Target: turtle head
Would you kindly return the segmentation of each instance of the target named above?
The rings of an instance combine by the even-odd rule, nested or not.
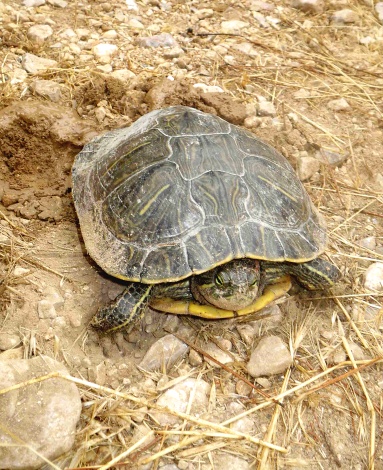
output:
[[[244,308],[254,302],[258,295],[260,276],[260,268],[259,261],[248,259],[237,259],[215,268],[207,272],[194,276],[192,283],[192,287],[193,293],[197,300],[203,303],[207,303],[226,310],[238,310]]]

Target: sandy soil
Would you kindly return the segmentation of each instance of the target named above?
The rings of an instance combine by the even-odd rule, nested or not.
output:
[[[157,468],[171,463],[182,469],[233,468],[218,465],[220,454],[235,455],[257,468],[383,469],[382,365],[368,362],[383,355],[381,293],[371,293],[363,286],[366,267],[383,259],[383,33],[371,3],[351,1],[326,2],[326,9],[315,15],[291,8],[288,2],[225,1],[187,2],[138,1],[139,12],[128,10],[125,2],[70,2],[64,9],[48,5],[31,9],[9,0],[0,3],[5,28],[1,30],[0,187],[0,284],[1,332],[21,338],[13,357],[47,354],[64,362],[74,377],[137,396],[154,403],[161,392],[158,384],[184,375],[201,376],[215,387],[207,419],[219,423],[233,415],[232,403],[239,404],[242,411],[266,400],[254,393],[239,394],[235,376],[202,360],[197,366],[188,356],[171,369],[149,374],[136,368],[151,345],[170,331],[193,331],[193,341],[203,349],[206,340],[229,340],[235,360],[230,367],[247,377],[245,365],[254,346],[268,330],[262,325],[249,345],[238,332],[235,321],[210,322],[149,312],[130,332],[104,336],[87,326],[96,310],[123,290],[123,284],[105,275],[86,254],[71,197],[71,167],[74,157],[93,136],[129,124],[150,110],[175,104],[192,106],[248,128],[281,151],[298,170],[304,157],[335,156],[341,163],[321,163],[304,184],[328,224],[330,238],[327,256],[340,268],[343,278],[331,293],[310,295],[301,292],[280,303],[284,318],[271,331],[290,345],[295,365],[284,375],[271,376],[264,385],[268,396],[275,396],[327,370],[328,374],[286,398],[284,408],[272,404],[249,415],[252,421],[251,434],[290,450],[287,454],[220,437],[200,437],[196,453],[184,454],[185,445],[145,466],[136,463],[177,441],[164,435],[132,460],[125,459],[126,468]],[[109,391],[82,387],[84,410],[74,451],[57,462],[58,468],[96,468],[130,446],[138,422],[150,429],[161,430],[147,413],[143,420],[132,419],[130,427],[120,432],[121,418],[116,410],[120,406],[134,418],[140,404],[126,403]],[[106,64],[94,57],[82,62],[66,45],[55,47],[66,28],[87,28],[95,42],[113,42],[120,51]],[[52,70],[28,75],[21,81],[12,80],[25,52],[58,61]],[[136,38],[168,31],[177,41],[182,51],[172,58],[165,49],[141,48]],[[33,91],[33,82],[39,78],[59,83],[62,97],[55,103]],[[40,45],[28,38],[28,29],[35,24],[45,24],[48,17],[55,33]],[[357,14],[354,23],[331,24],[331,14],[347,7]],[[52,296],[57,300],[55,318],[41,318],[39,302]],[[274,103],[276,114],[253,119],[259,102],[265,99]],[[222,35],[222,21],[240,20],[249,24],[244,29]],[[110,62],[111,70],[129,69],[133,74],[127,80],[117,79],[105,68]],[[225,93],[204,93],[195,83],[220,86]],[[330,101],[345,98],[350,107],[335,111]],[[136,17],[145,27],[135,28],[126,21]],[[357,365],[365,368],[358,374],[343,375]],[[113,40],[102,38],[109,29],[118,32]],[[358,345],[352,365],[348,345]],[[360,40],[368,35],[375,40],[366,46]],[[260,27],[258,15],[262,15],[268,26]],[[190,422],[184,429],[204,428]],[[91,439],[97,438],[97,445],[85,445]]]

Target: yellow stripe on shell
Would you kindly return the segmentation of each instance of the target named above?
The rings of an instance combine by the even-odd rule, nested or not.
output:
[[[139,215],[144,215],[150,207],[156,200],[160,194],[170,187],[170,184],[166,185],[164,185],[148,202],[144,207],[144,208],[140,210]]]
[[[259,175],[256,176],[263,181],[264,181],[284,195],[295,202],[297,202],[297,199],[295,198],[289,193],[285,191],[277,185],[271,181],[266,178],[262,177]]]

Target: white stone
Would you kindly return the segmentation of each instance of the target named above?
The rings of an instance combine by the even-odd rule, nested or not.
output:
[[[23,5],[27,7],[37,7],[45,4],[45,0],[23,0]]]
[[[31,89],[38,95],[47,98],[53,102],[58,102],[61,98],[61,88],[59,84],[53,81],[47,80],[35,80],[31,85]]]
[[[68,4],[69,3],[64,0],[47,0],[50,5],[61,8],[66,8]]]
[[[222,21],[221,24],[221,28],[222,32],[231,33],[235,33],[249,26],[249,23],[239,20],[230,20],[226,21]]]
[[[137,76],[136,75],[134,72],[133,72],[127,69],[117,69],[110,73],[111,76],[124,82]]]
[[[30,269],[28,269],[18,265],[16,265],[13,271],[13,275],[16,277],[21,277],[27,275],[29,272],[30,274]]]
[[[262,118],[259,117],[254,115],[255,116],[250,116],[246,118],[245,117],[244,126],[251,129],[252,128],[256,128],[260,126],[262,122]]]
[[[328,108],[329,108],[334,111],[338,112],[343,111],[350,109],[350,105],[349,104],[345,98],[339,98],[341,99],[332,100],[327,103]]]
[[[247,365],[247,371],[252,377],[267,376],[284,372],[292,363],[292,358],[288,349],[282,340],[277,336],[268,336],[261,339],[257,346],[253,351]]]
[[[41,382],[33,383],[4,394],[0,398],[0,441],[2,445],[0,453],[0,468],[9,470],[42,468],[47,460],[52,461],[72,448],[74,442],[76,427],[81,411],[81,400],[77,387],[69,381],[61,378],[53,378]],[[0,361],[0,390],[27,381],[32,382],[35,378],[57,371],[65,375],[70,373],[62,364],[46,356],[42,356],[31,359],[11,360]]]
[[[320,162],[315,158],[307,156],[308,157],[300,157],[297,162],[297,170],[298,176],[301,181],[305,181],[311,178],[315,173],[319,171],[320,167]]]
[[[28,76],[27,72],[24,70],[20,68],[15,68],[17,69],[14,69],[11,75],[10,83],[13,85],[24,82]]]
[[[223,364],[226,364],[232,362],[234,360],[231,355],[227,353],[222,349],[212,342],[207,342],[207,343],[203,345],[203,350],[211,356],[218,361]],[[220,367],[219,364],[218,364],[207,357],[204,357],[205,361],[209,364],[214,367]]]
[[[186,354],[188,350],[188,346],[173,335],[172,334],[168,334],[155,342],[146,353],[140,364],[140,367],[145,370],[150,371],[161,369],[169,370],[178,360]]]
[[[337,11],[331,16],[331,22],[337,24],[344,24],[355,23],[359,18],[356,12],[350,9],[345,9]]]
[[[199,89],[204,93],[223,93],[224,91],[222,88],[216,85],[215,86],[211,85],[207,85],[203,83],[197,83],[193,85],[193,87]]]
[[[371,291],[375,291],[382,292],[383,290],[383,262],[377,262],[370,265],[365,272],[364,277],[365,278],[364,285],[365,288]]]
[[[170,47],[170,48],[178,46],[177,42],[170,33],[162,33],[161,34],[147,37],[142,37],[137,39],[137,44],[142,47],[154,48],[161,47]]]
[[[363,247],[373,251],[376,249],[376,237],[374,236],[370,236],[359,240],[358,244]]]
[[[53,30],[52,30],[51,26],[50,26],[46,24],[38,24],[31,26],[28,30],[27,35],[28,39],[39,44],[41,44],[53,34]]]
[[[383,2],[379,2],[375,4],[375,9],[378,19],[381,24],[383,24]]]
[[[128,10],[138,11],[139,9],[137,4],[135,0],[125,0],[126,4]]]
[[[48,286],[43,290],[43,295],[44,295],[46,300],[47,300],[57,309],[58,309],[64,306],[64,299],[59,290],[56,288],[52,286]]]
[[[143,23],[137,19],[136,18],[132,18],[128,20],[127,25],[131,28],[140,29],[144,29],[145,27]]]
[[[116,39],[118,36],[118,34],[116,30],[108,30],[102,34],[102,37],[106,39]]]
[[[207,411],[208,402],[208,398],[210,391],[210,385],[202,379],[189,378],[167,390],[157,401],[157,405],[168,408],[171,410],[186,413],[190,398],[192,398],[190,413],[195,416],[200,415]],[[181,421],[175,416],[157,411],[152,413],[162,426],[169,425],[173,425]]]
[[[55,308],[53,304],[47,300],[43,299],[38,302],[38,306],[37,307],[38,311],[38,315],[40,319],[52,319],[56,317],[57,316]]]
[[[242,52],[242,53],[251,57],[255,57],[259,56],[259,53],[254,47],[251,43],[243,42],[242,43],[234,44],[231,46],[231,50],[232,49]]]
[[[45,71],[58,66],[57,61],[49,59],[39,57],[30,53],[26,53],[22,59],[22,65],[24,69],[29,73],[33,74]]]
[[[323,12],[325,4],[323,0],[292,0],[291,5],[292,7],[303,11],[309,13],[318,14]]]
[[[261,101],[258,103],[257,110],[257,114],[260,116],[269,116],[273,117],[276,115],[276,111],[275,107],[273,103],[269,101]]]
[[[0,350],[4,350],[3,351],[15,348],[15,347],[21,343],[21,339],[19,335],[5,332],[0,332]]]
[[[102,43],[95,45],[92,49],[92,51],[95,56],[100,59],[113,56],[118,52],[118,48],[116,45],[108,43]]]

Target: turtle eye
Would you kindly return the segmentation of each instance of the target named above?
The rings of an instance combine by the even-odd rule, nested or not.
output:
[[[255,286],[253,285],[257,284],[258,279],[257,279],[255,276],[253,280],[251,280],[251,282],[249,284],[250,287]]]
[[[219,286],[223,286],[224,284],[224,280],[221,274],[217,274],[215,277],[215,284]]]

